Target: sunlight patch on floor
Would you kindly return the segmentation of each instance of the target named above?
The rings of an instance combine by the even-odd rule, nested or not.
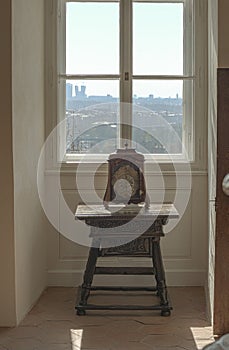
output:
[[[200,349],[202,350],[206,344],[209,340],[209,344],[215,341],[214,340],[212,333],[212,327],[190,327],[190,329],[192,333],[194,341],[195,341],[196,347],[198,350]]]
[[[71,338],[72,348],[74,350],[81,350],[82,341],[83,333],[83,329],[72,329],[70,330],[71,334]]]

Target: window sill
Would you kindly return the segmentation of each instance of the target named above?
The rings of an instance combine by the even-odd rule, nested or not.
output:
[[[208,173],[207,169],[199,166],[196,162],[191,162],[188,164],[181,161],[171,162],[166,161],[162,162],[154,162],[146,160],[144,164],[144,172],[146,176],[156,176],[160,174],[167,176],[190,176],[190,171],[192,175],[201,176],[206,176]],[[107,164],[108,154],[106,159],[105,157],[102,161],[94,159],[93,161],[71,161],[59,163],[55,166],[51,168],[46,168],[45,175],[51,175],[56,176],[59,174],[69,176],[78,174],[78,175],[82,176],[91,174],[96,168],[96,176],[107,176]]]
[[[103,163],[107,161],[109,157],[109,154],[82,154],[74,155],[68,154],[64,157],[63,161],[59,161],[59,165],[65,163],[66,165],[84,163]],[[184,163],[188,163],[191,161],[188,159],[182,154],[144,154],[145,162],[146,163],[155,163],[155,162],[159,164],[166,163],[164,164]]]

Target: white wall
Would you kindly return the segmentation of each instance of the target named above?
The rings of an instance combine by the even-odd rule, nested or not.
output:
[[[181,221],[177,227],[162,240],[162,246],[168,285],[178,286],[197,285],[205,285],[207,277],[207,196],[207,175],[205,170],[193,173],[193,182],[189,204]],[[49,232],[48,257],[48,284],[55,286],[59,285],[64,286],[74,286],[79,285],[82,281],[82,277],[86,262],[88,250],[86,247],[73,243],[57,232],[52,228]],[[81,199],[76,187],[74,174],[68,173],[61,175],[62,192],[65,200],[74,214],[77,205]],[[161,189],[157,184],[157,177],[148,173],[147,180],[147,187],[153,201],[156,200]],[[173,199],[176,188],[175,183],[175,178],[172,174],[164,177],[166,184],[166,193],[165,200],[170,201]],[[124,283],[135,284],[139,282],[143,284],[151,283],[148,277],[141,277],[125,276],[125,279],[116,277],[117,283]],[[105,174],[99,174],[95,181],[97,193],[102,197],[104,193],[107,180]],[[56,193],[55,203],[59,203],[59,228],[66,232],[63,228],[64,221],[61,210],[65,202],[61,198],[60,193]],[[47,172],[47,187],[54,188],[58,180],[58,176],[53,172]],[[128,258],[124,265],[151,263],[149,258],[134,259]],[[104,264],[108,262],[109,266],[116,265],[121,265],[121,259],[109,257],[100,262]],[[180,196],[184,196],[188,191],[184,180],[177,190]],[[76,223],[75,232],[75,236],[81,232],[86,232],[79,223]],[[90,170],[89,172],[81,173],[86,183],[86,178],[90,179]],[[114,282],[114,276],[106,279],[107,283]],[[87,187],[81,189],[82,192],[90,192]],[[99,276],[95,278],[99,281]],[[183,208],[179,207],[179,211]]]
[[[12,0],[12,58],[13,62],[12,71],[13,97],[13,147],[14,169],[14,201],[15,247],[16,275],[16,300],[17,322],[21,320],[41,294],[46,285],[46,240],[45,221],[38,197],[36,179],[37,162],[44,139],[44,0]]]
[[[14,252],[14,224],[13,220],[14,210],[13,179],[13,166],[12,143],[12,96],[11,73],[11,1],[7,0],[1,3],[0,20],[0,41],[1,45],[0,66],[0,74],[1,78],[0,91],[0,116],[1,120],[0,135],[0,162],[1,166],[0,177],[0,185],[1,189],[0,202],[0,326],[13,326],[16,322],[15,297],[15,275]]]
[[[208,77],[209,81],[208,92],[208,144],[208,171],[209,175],[208,180],[209,212],[209,258],[207,295],[209,319],[213,320],[214,294],[215,251],[215,222],[216,216],[215,209],[216,187],[216,167],[217,133],[217,78],[218,56],[218,0],[210,0],[208,8],[208,48],[209,52]]]

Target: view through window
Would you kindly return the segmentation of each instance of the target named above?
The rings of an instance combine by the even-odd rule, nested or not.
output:
[[[184,31],[185,24],[187,1],[172,1],[160,2],[156,1],[138,2],[127,0],[111,2],[66,2],[65,7],[65,53],[63,71],[59,73],[65,92],[62,116],[66,118],[66,154],[95,153],[111,153],[119,146],[119,137],[132,138],[132,146],[145,153],[163,154],[164,153],[181,154],[185,136],[185,119],[193,117],[191,113],[193,82],[191,59],[187,59],[187,47],[191,47],[191,36]],[[125,116],[120,108],[121,103],[132,104],[130,120],[132,127],[131,133],[127,135],[121,130],[125,124]]]

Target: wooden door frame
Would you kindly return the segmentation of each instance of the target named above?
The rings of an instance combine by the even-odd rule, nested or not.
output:
[[[222,182],[224,177],[229,171],[229,88],[229,68],[218,68],[217,73],[217,165],[216,188],[216,227],[215,250],[215,279],[214,302],[213,330],[215,335],[221,335],[229,332],[229,197],[224,194],[222,190]]]

